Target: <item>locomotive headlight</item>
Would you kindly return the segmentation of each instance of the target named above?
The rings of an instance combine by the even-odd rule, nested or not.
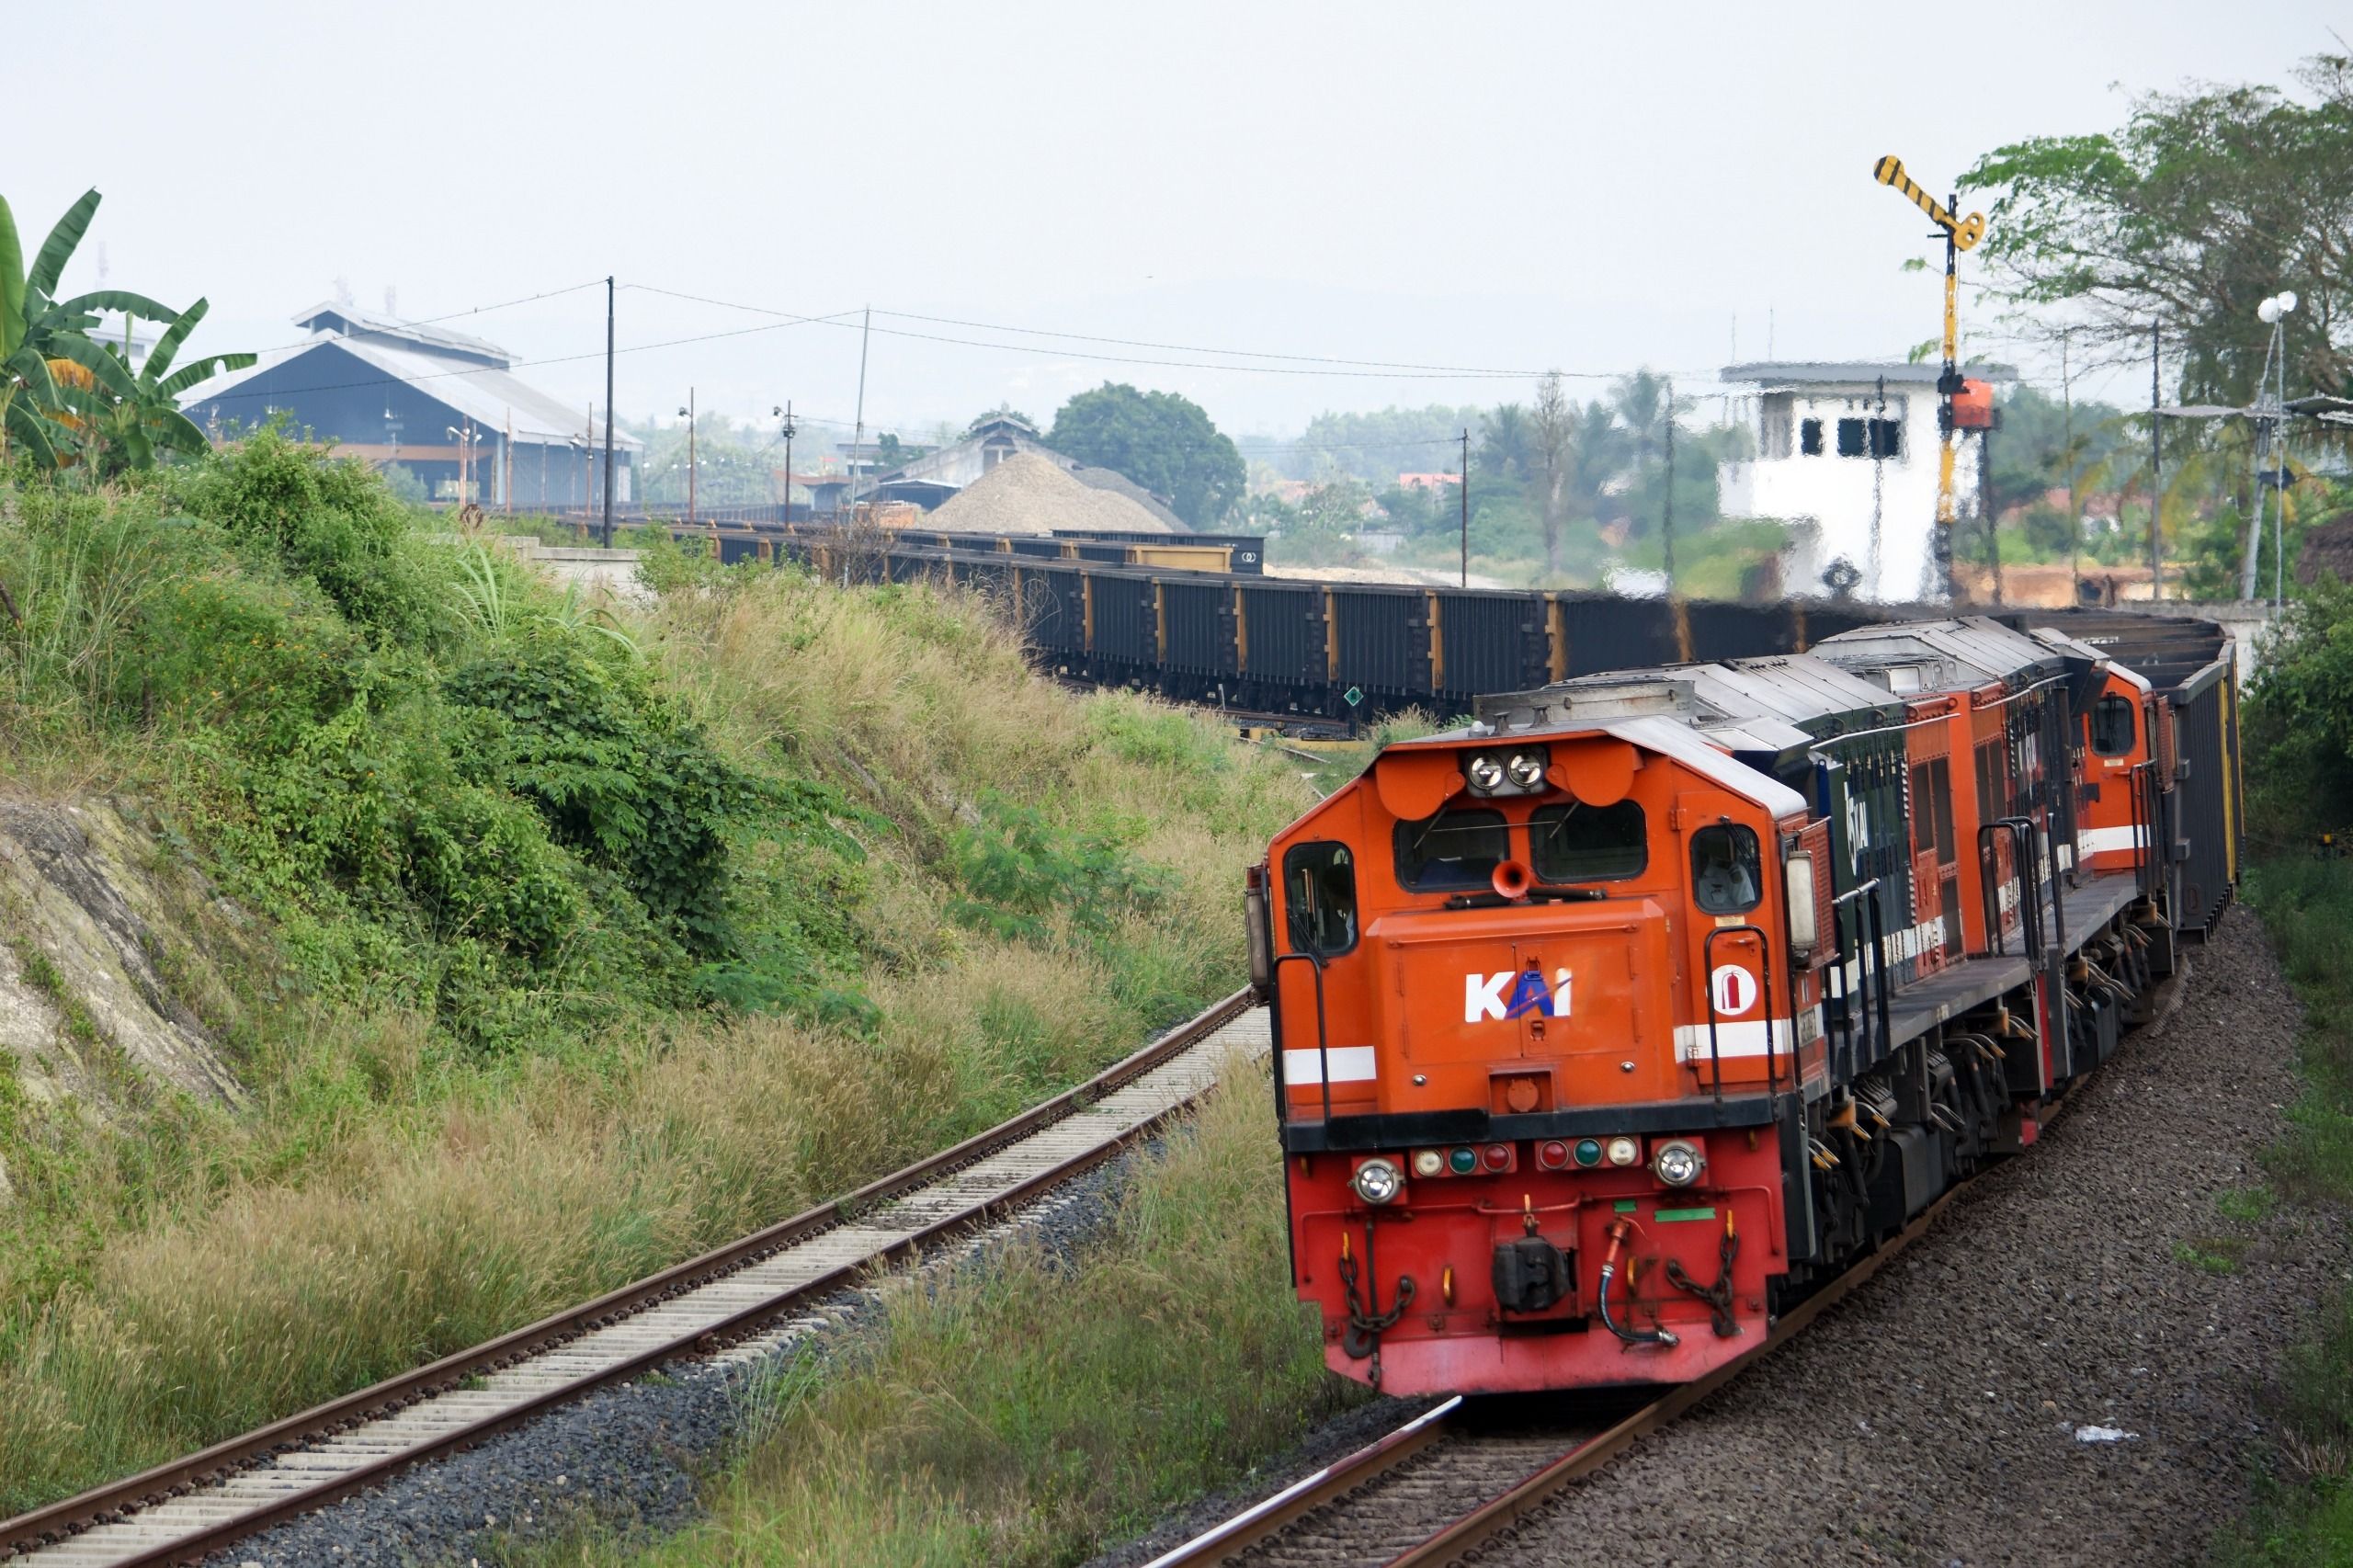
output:
[[[1472,789],[1479,793],[1492,793],[1502,787],[1506,781],[1506,774],[1505,762],[1494,753],[1482,753],[1472,757],[1466,767],[1466,777]]]
[[[1506,772],[1511,783],[1522,790],[1533,792],[1540,789],[1546,781],[1547,759],[1543,753],[1532,749],[1514,753],[1506,766]]]
[[[1398,1196],[1403,1187],[1403,1177],[1396,1165],[1386,1159],[1371,1159],[1357,1167],[1350,1182],[1358,1196],[1370,1205],[1377,1206],[1388,1204]]]
[[[1677,1140],[1660,1144],[1654,1152],[1652,1165],[1655,1176],[1666,1185],[1678,1187],[1688,1187],[1699,1179],[1704,1169],[1704,1159],[1699,1148],[1688,1142]]]
[[[1606,1146],[1606,1153],[1609,1164],[1614,1166],[1630,1166],[1638,1163],[1640,1156],[1640,1147],[1633,1138],[1622,1136],[1609,1139]]]

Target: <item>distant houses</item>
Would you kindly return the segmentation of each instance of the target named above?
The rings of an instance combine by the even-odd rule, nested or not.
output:
[[[582,407],[569,408],[513,375],[514,357],[494,344],[434,326],[406,323],[326,302],[295,316],[311,339],[196,388],[182,405],[188,416],[218,436],[283,416],[289,427],[313,439],[335,441],[339,453],[408,471],[434,501],[474,500],[487,506],[592,506],[602,503],[605,419]],[[640,441],[615,431],[613,500],[625,505],[632,499]]]

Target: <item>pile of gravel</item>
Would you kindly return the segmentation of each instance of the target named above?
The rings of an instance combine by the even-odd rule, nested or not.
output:
[[[1022,451],[1006,457],[929,515],[928,526],[945,530],[1001,534],[1048,534],[1060,530],[1167,533],[1175,531],[1155,513],[1113,489],[1093,487],[1047,457]]]

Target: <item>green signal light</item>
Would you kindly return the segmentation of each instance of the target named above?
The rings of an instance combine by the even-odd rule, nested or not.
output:
[[[1450,1166],[1457,1175],[1468,1175],[1474,1171],[1478,1164],[1476,1153],[1469,1148],[1459,1148],[1452,1151],[1449,1157]]]
[[[1574,1158],[1577,1165],[1589,1167],[1596,1165],[1601,1161],[1603,1152],[1599,1142],[1592,1139],[1586,1139],[1578,1142],[1574,1147]]]

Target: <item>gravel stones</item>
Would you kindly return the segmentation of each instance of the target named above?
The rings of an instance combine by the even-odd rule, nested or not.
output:
[[[2193,971],[2176,1016],[2127,1041],[2030,1155],[1989,1172],[1906,1255],[1725,1391],[1562,1495],[1485,1551],[1484,1561],[1624,1568],[1695,1562],[2138,1564],[2202,1560],[2213,1531],[2248,1504],[2251,1454],[2271,1433],[2262,1388],[2348,1266],[2347,1236],[2332,1216],[2288,1210],[2253,1225],[2222,1219],[2216,1199],[2261,1181],[2257,1160],[2299,1090],[2291,1061],[2299,1012],[2251,914],[2232,910],[2208,947],[2188,949]],[[2245,1244],[2226,1273],[2200,1267],[2200,1240],[2228,1234]],[[2086,1439],[2086,1430],[2132,1433],[2131,1438]]]
[[[601,1390],[458,1455],[419,1464],[388,1483],[246,1539],[207,1560],[206,1568],[398,1568],[495,1560],[499,1543],[544,1538],[585,1516],[621,1528],[675,1529],[697,1517],[701,1486],[722,1463],[756,1403],[757,1384],[794,1358],[835,1356],[861,1327],[873,1295],[852,1288],[807,1309],[826,1320],[801,1332],[772,1334],[767,1355],[672,1362],[648,1376]],[[1116,1214],[1119,1193],[1154,1145],[1148,1142],[1057,1188],[1051,1197],[937,1256],[932,1267],[961,1260],[983,1266],[992,1253],[1018,1237],[1064,1255],[1100,1236]]]

